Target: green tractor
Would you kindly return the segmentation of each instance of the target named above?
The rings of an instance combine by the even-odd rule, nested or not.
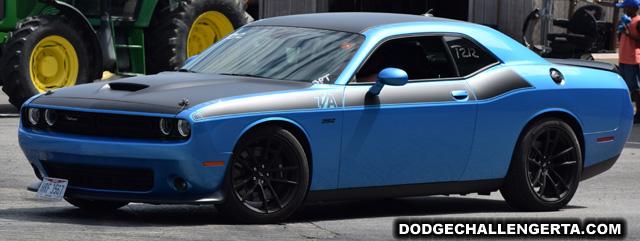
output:
[[[196,55],[237,28],[251,21],[251,16],[246,13],[246,0],[66,0],[62,1],[48,0],[0,0],[0,83],[4,92],[9,96],[9,102],[19,108],[31,96],[48,90],[90,82],[103,77],[103,72],[107,71],[121,75],[141,75],[176,69],[183,65],[188,57]]]

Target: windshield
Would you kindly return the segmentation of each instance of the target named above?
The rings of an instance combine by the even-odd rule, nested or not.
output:
[[[333,84],[348,62],[355,53],[364,39],[363,35],[349,33],[315,29],[266,26],[268,27],[245,27],[231,34],[202,53],[195,59],[184,66],[183,70],[203,73],[260,77],[276,79],[329,84]]]

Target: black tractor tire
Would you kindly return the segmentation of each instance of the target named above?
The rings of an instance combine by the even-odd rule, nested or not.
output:
[[[6,46],[6,44],[0,44],[0,58],[2,55],[2,53],[4,53]],[[2,78],[0,76],[0,86],[3,86],[3,82],[4,82]],[[4,69],[0,67],[0,74],[3,70],[1,69]]]
[[[567,205],[576,192],[581,176],[583,160],[581,146],[573,129],[566,122],[556,118],[545,118],[534,122],[526,127],[519,139],[514,152],[511,164],[500,191],[505,200],[512,206],[525,211],[554,211],[562,208]]]
[[[186,0],[180,2],[179,6],[172,11],[169,1],[159,1],[154,11],[149,27],[145,31],[146,74],[153,74],[164,71],[176,70],[181,67],[190,56],[187,56],[187,42],[190,31],[196,19],[203,14],[209,11],[215,11],[223,14],[231,23],[234,29],[236,29],[254,20],[246,11],[246,4],[244,0]]]
[[[93,200],[76,198],[64,197],[65,201],[79,208],[84,209],[100,211],[105,211],[114,210],[125,206],[129,203],[127,202],[113,201]]]
[[[23,22],[18,24],[16,30],[8,33],[8,39],[5,45],[0,58],[0,66],[2,66],[0,73],[0,78],[4,85],[2,89],[9,97],[9,102],[18,108],[20,108],[24,102],[33,96],[44,91],[39,91],[31,77],[31,58],[36,46],[47,37],[58,36],[69,42],[75,51],[77,59],[77,76],[75,80],[70,80],[61,85],[47,86],[45,87],[52,89],[86,83],[92,81],[91,77],[92,75],[90,65],[92,57],[89,52],[83,40],[81,30],[70,21],[58,15],[40,15],[28,18]]]
[[[293,134],[287,130],[276,126],[268,126],[246,134],[238,141],[228,165],[224,183],[226,193],[224,202],[215,205],[218,210],[226,216],[241,223],[274,223],[282,221],[294,213],[305,199],[308,190],[310,179],[308,160],[303,147]]]

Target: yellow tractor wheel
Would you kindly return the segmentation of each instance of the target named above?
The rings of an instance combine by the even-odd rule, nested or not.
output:
[[[209,11],[200,15],[193,24],[189,33],[187,43],[187,58],[194,56],[199,54],[214,43],[221,39],[225,36],[234,31],[234,27],[225,15],[216,11]]]
[[[4,81],[2,89],[9,97],[9,102],[19,108],[27,100],[36,94],[44,92],[49,89],[53,90],[59,88],[85,83],[91,81],[91,65],[92,59],[82,37],[82,32],[70,21],[59,15],[38,15],[27,19],[18,25],[15,31],[9,33],[5,46],[5,50],[0,57],[0,65],[3,69],[0,73],[0,79]]]
[[[190,0],[181,2],[177,8],[172,8],[169,1],[159,1],[155,9],[149,26],[145,31],[146,74],[152,74],[164,71],[176,70],[181,67],[189,57],[199,54],[206,49],[236,29],[252,21],[251,17],[246,11],[246,0]]]
[[[30,74],[32,83],[38,92],[43,92],[49,89],[54,89],[71,86],[75,85],[79,67],[78,57],[74,47],[68,40],[63,37],[56,35],[52,35],[44,38],[37,43],[31,55],[30,64]]]

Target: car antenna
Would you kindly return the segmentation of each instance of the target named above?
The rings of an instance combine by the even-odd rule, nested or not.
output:
[[[434,9],[430,9],[425,13],[421,15],[428,17],[432,17],[435,16],[431,13],[435,10]]]

